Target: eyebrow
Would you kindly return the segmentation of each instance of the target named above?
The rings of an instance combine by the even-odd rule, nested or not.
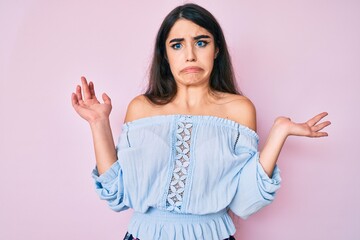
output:
[[[194,40],[198,40],[204,38],[210,38],[210,36],[206,35],[200,35],[193,37]],[[176,42],[180,42],[184,41],[184,38],[175,38],[171,40],[170,39],[169,43]]]

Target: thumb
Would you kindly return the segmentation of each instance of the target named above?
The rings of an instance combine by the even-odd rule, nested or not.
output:
[[[105,93],[103,93],[102,96],[102,98],[105,104],[111,105],[111,100],[109,96]]]

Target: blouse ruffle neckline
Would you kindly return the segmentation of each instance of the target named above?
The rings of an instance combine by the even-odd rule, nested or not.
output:
[[[201,122],[210,124],[221,125],[242,130],[258,140],[259,140],[258,134],[253,130],[248,127],[237,122],[229,119],[216,116],[208,115],[203,115],[181,114],[166,114],[162,115],[156,115],[152,116],[144,117],[127,122],[123,123],[122,130],[126,130],[130,127],[143,127],[155,124],[160,124],[158,123],[173,121],[174,119],[187,118],[191,118],[193,122]]]

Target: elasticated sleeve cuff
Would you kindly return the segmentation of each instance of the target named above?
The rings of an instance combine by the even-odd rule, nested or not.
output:
[[[257,169],[258,183],[259,189],[263,197],[268,200],[273,200],[275,196],[276,191],[280,188],[281,177],[280,176],[280,171],[277,165],[275,165],[271,179],[264,170],[258,159],[257,162]]]
[[[245,219],[252,214],[269,204],[274,200],[276,192],[280,187],[281,178],[280,177],[280,169],[276,166],[274,170],[271,178],[266,174],[264,170],[259,161],[259,153],[257,152],[253,155],[252,155],[241,171],[239,175],[239,180],[237,192],[234,197],[230,205],[231,210],[237,215]]]
[[[114,162],[111,167],[105,172],[99,176],[98,170],[96,166],[92,172],[92,176],[95,181],[96,182],[102,184],[102,185],[105,184],[112,182],[116,177],[117,179],[120,169],[120,165],[118,161]]]
[[[123,182],[122,171],[119,162],[117,161],[105,172],[99,176],[98,171],[96,167],[92,172],[92,176],[95,181],[95,189],[101,200],[107,200],[109,207],[115,211],[120,211],[124,210],[128,208],[124,202],[124,187]]]

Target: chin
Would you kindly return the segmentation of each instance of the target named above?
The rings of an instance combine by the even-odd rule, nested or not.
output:
[[[208,84],[209,82],[208,80],[198,79],[187,79],[185,80],[177,81],[177,83],[182,85],[189,86],[194,86],[201,85],[205,83]]]

